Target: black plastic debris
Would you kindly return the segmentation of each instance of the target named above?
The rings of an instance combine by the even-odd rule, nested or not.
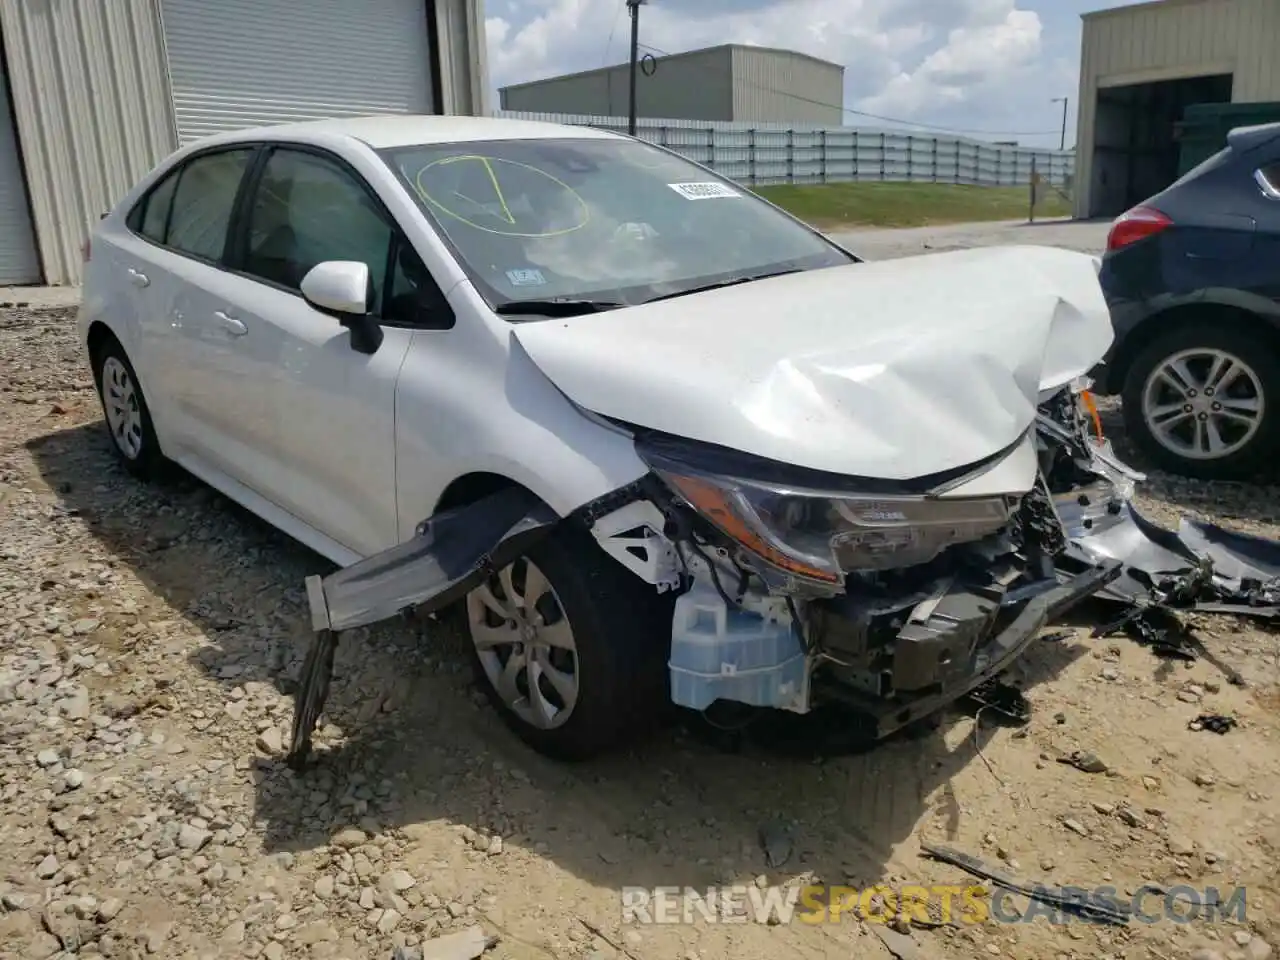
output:
[[[326,702],[333,671],[333,664],[338,641],[338,634],[330,630],[323,630],[316,633],[304,662],[295,699],[295,714],[289,753],[287,758],[289,765],[297,769],[304,764],[311,747],[311,736],[318,722]]]
[[[1088,891],[1022,882],[1005,870],[990,866],[975,856],[948,847],[922,842],[921,847],[923,855],[957,867],[980,879],[986,880],[1012,892],[1054,907],[1088,921],[1119,926],[1128,925],[1132,910],[1113,899],[1102,896],[1093,897]]]
[[[1189,729],[1196,731],[1205,730],[1221,735],[1225,734],[1236,727],[1238,723],[1234,717],[1217,714],[1202,714],[1189,723]]]
[[[780,820],[774,819],[761,824],[758,829],[757,838],[760,846],[765,855],[766,864],[772,869],[780,868],[790,860],[793,850],[793,840],[790,827]]]
[[[1022,726],[1031,720],[1031,705],[1022,690],[995,677],[969,693],[962,701],[962,707],[976,715],[980,714],[984,716],[989,712],[1006,721],[1009,725]]]

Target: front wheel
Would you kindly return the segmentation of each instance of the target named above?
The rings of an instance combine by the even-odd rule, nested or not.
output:
[[[618,746],[647,729],[666,712],[672,602],[605,554],[588,533],[563,528],[467,595],[465,607],[478,681],[509,727],[536,751],[560,760],[584,760]]]
[[[1268,463],[1280,442],[1280,358],[1266,339],[1232,328],[1215,328],[1206,324],[1176,329],[1152,342],[1136,357],[1126,376],[1122,396],[1122,410],[1128,432],[1137,446],[1157,465],[1171,472],[1203,479],[1246,479]]]

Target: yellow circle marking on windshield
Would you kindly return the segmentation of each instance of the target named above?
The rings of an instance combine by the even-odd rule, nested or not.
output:
[[[423,199],[441,212],[477,230],[501,236],[531,239],[551,238],[571,233],[586,226],[590,218],[590,209],[579,193],[555,176],[529,164],[504,158],[475,155],[458,155],[439,159],[422,167],[414,178],[414,186]],[[502,165],[524,168],[552,182],[564,191],[581,209],[581,222],[566,228],[533,232],[523,232],[517,229],[517,219],[510,209],[495,168]],[[424,174],[436,167],[467,161],[482,165],[491,184],[501,212],[488,212],[492,215],[511,224],[511,229],[485,226],[447,206],[429,192],[423,184]],[[458,198],[478,207],[482,206],[481,201],[453,191]]]

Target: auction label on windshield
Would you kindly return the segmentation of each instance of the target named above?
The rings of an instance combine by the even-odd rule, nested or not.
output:
[[[684,183],[669,183],[669,187],[687,199],[693,200],[740,197],[741,193],[724,184],[716,182],[686,182]]]
[[[514,269],[506,271],[507,280],[514,286],[539,286],[547,283],[541,271],[535,268],[524,268],[522,269]]]

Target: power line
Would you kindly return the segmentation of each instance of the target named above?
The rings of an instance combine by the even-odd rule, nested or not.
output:
[[[863,111],[837,104],[806,97],[792,92],[747,81],[752,87],[803,102],[832,109],[838,109],[847,114],[889,123],[898,124],[943,133],[991,136],[1047,136],[1057,134],[1057,130],[1041,131],[1003,131],[943,126],[898,118]],[[669,52],[640,42],[639,46],[646,50],[664,56],[673,56]]]
[[[623,6],[618,6],[604,49],[601,61],[601,68],[606,67],[611,46],[616,30],[617,25],[621,17]]]

